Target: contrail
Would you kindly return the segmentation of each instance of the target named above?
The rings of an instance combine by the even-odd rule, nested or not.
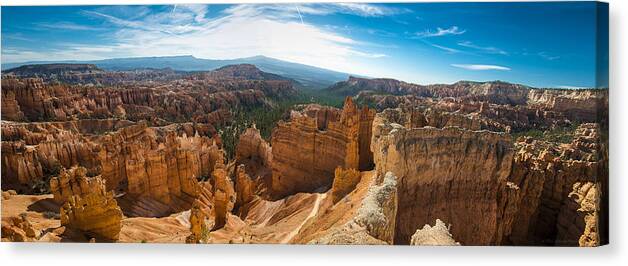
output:
[[[302,24],[304,24],[302,16],[298,7],[298,5],[295,5],[296,8]]]
[[[171,14],[174,14],[175,10],[176,10],[177,4],[175,4],[173,10],[172,9]]]

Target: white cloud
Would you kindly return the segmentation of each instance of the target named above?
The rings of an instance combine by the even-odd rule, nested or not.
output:
[[[459,42],[458,45],[463,47],[470,48],[476,50],[480,52],[491,54],[496,54],[507,55],[509,54],[505,51],[495,47],[489,46],[480,46],[468,41],[463,41],[465,42]]]
[[[429,44],[434,47],[445,51],[449,53],[458,53],[462,52],[460,50],[448,47],[435,44]]]
[[[116,25],[118,29],[111,38],[115,42],[105,45],[66,44],[63,48],[35,52],[27,50],[19,50],[12,53],[3,53],[3,62],[16,62],[36,60],[98,59],[120,57],[186,55],[190,54],[201,58],[226,59],[263,55],[279,59],[359,74],[361,69],[353,62],[360,58],[368,60],[386,57],[384,53],[371,51],[375,46],[347,37],[325,28],[302,22],[294,5],[235,5],[210,18],[206,18],[207,9],[202,7],[178,5],[171,10],[158,13],[150,13],[131,19],[97,11],[86,11],[82,14]],[[342,6],[346,10],[364,15],[371,14],[383,14],[379,10],[361,6]],[[305,9],[299,5],[300,14],[310,14],[324,12],[307,5]]]
[[[507,67],[496,65],[473,64],[472,64],[451,64],[451,66],[464,69],[478,71],[491,70],[510,71],[511,69]]]
[[[560,59],[560,56],[552,55],[546,52],[539,52],[537,55],[544,59],[551,61],[555,60]]]
[[[453,27],[443,29],[439,27],[435,30],[437,31],[425,30],[426,31],[416,33],[416,36],[421,37],[434,37],[450,35],[459,35],[464,33],[467,31],[461,29],[457,26],[451,26]]]
[[[37,27],[50,29],[69,30],[88,31],[101,30],[103,29],[95,27],[84,25],[82,25],[70,22],[57,22],[55,23],[41,23],[35,24]]]
[[[405,13],[410,11],[403,9],[398,9],[381,6],[371,4],[355,3],[338,3],[334,5],[336,5],[339,9],[340,12],[353,14],[367,17],[374,16],[383,16],[392,15],[400,13]]]
[[[591,87],[586,87],[574,86],[564,85],[561,85],[557,86],[557,88],[564,89],[570,89],[574,90],[585,89],[591,89]]]

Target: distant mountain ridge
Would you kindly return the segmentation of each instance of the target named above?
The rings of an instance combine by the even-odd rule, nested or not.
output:
[[[500,98],[496,101],[505,104],[521,104],[525,102],[526,96],[529,91],[534,88],[523,85],[499,81],[478,82],[474,81],[461,81],[451,84],[440,84],[422,85],[410,83],[393,79],[383,78],[368,79],[350,76],[348,80],[336,83],[325,90],[330,93],[345,96],[354,96],[363,91],[369,91],[386,94],[397,95],[405,95],[409,94],[422,97],[434,98],[457,97],[473,97],[479,100],[483,98],[490,98],[494,100]]]
[[[345,80],[349,77],[349,74],[326,69],[302,64],[285,61],[264,56],[257,56],[244,58],[225,60],[204,59],[195,57],[190,55],[184,56],[143,57],[125,58],[119,58],[81,61],[77,60],[55,61],[34,61],[30,62],[2,64],[3,70],[26,65],[48,64],[55,63],[92,64],[104,70],[116,71],[151,68],[159,69],[164,68],[170,68],[174,70],[185,71],[209,71],[217,69],[221,67],[230,65],[249,64],[257,66],[262,71],[278,75],[295,80],[305,86],[315,88],[325,88],[337,82]]]
[[[258,80],[293,80],[276,74],[275,74],[262,71],[254,65],[250,64],[240,64],[238,65],[232,65],[224,66],[206,73],[204,74],[213,78],[218,79],[235,79]]]
[[[44,75],[76,73],[76,74],[91,73],[101,73],[105,71],[92,64],[79,64],[59,63],[57,64],[42,64],[24,65],[3,71],[3,74],[13,74],[19,76],[30,76],[38,74]]]

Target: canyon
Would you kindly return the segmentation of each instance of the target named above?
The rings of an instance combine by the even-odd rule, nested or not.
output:
[[[501,245],[598,246],[608,243],[608,89],[573,90],[536,88],[503,82],[459,82],[452,84],[420,85],[389,79],[350,78],[320,91],[328,97],[336,97],[340,105],[330,106],[304,96],[298,81],[260,70],[251,64],[225,66],[212,71],[186,72],[169,70],[105,71],[92,65],[25,67],[2,74],[2,241],[80,242],[235,243],[402,245]],[[239,121],[244,111],[249,120]]]

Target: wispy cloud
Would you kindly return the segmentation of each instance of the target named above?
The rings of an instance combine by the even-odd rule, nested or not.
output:
[[[366,17],[371,17],[386,16],[409,12],[411,11],[407,9],[393,8],[380,5],[369,4],[359,3],[338,3],[334,4],[339,8],[339,11],[345,13],[349,13]]]
[[[461,29],[457,26],[453,26],[449,28],[442,28],[438,27],[435,31],[431,30],[426,30],[421,32],[417,32],[415,36],[423,38],[428,37],[434,37],[450,35],[458,35],[462,34],[466,32],[466,30]]]
[[[2,35],[3,39],[11,39],[21,41],[29,41],[27,42],[33,41],[33,39],[26,37],[23,34],[19,33],[14,33],[10,34],[4,33]]]
[[[429,44],[434,47],[445,51],[449,53],[460,53],[461,51],[457,49],[449,47],[439,45],[435,44]]]
[[[555,60],[560,59],[560,56],[552,55],[546,52],[539,52],[537,55],[544,59],[552,61]]]
[[[571,89],[575,90],[582,89],[591,89],[591,87],[586,87],[574,86],[564,85],[561,85],[557,86],[557,88],[564,89]]]
[[[495,47],[489,46],[480,46],[473,43],[469,41],[465,41],[463,42],[459,42],[458,45],[464,47],[469,48],[483,53],[494,54],[507,55],[509,54],[505,51],[501,49]]]
[[[68,31],[86,31],[103,30],[103,28],[96,27],[84,25],[82,25],[70,22],[66,22],[62,21],[63,22],[47,23],[39,23],[35,24],[37,27],[45,29],[70,30]]]
[[[390,7],[376,4],[354,3],[303,3],[301,4],[242,4],[235,7],[236,8],[249,8],[253,7],[261,12],[268,13],[273,13],[279,17],[292,17],[308,15],[319,15],[342,14],[354,15],[364,17],[377,17],[390,16],[404,13],[413,12],[408,9]]]
[[[507,67],[503,66],[495,65],[475,64],[451,64],[451,66],[468,70],[481,71],[491,70],[510,71],[511,69]]]

